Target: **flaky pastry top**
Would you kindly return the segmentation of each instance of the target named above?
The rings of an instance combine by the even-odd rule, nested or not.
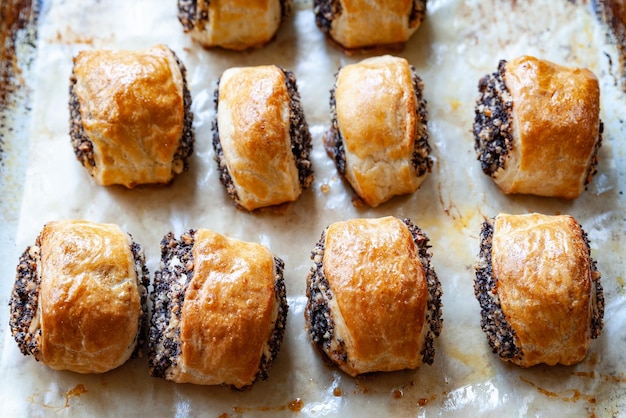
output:
[[[507,160],[504,172],[495,174],[496,182],[508,193],[527,193],[571,199],[578,197],[584,189],[596,144],[599,139],[600,88],[597,77],[588,69],[567,67],[529,56],[522,56],[506,63],[504,80],[513,100],[514,134],[511,159]]]
[[[141,313],[141,301],[129,236],[113,224],[99,224],[83,221],[58,221],[46,224],[40,236],[41,253],[40,323],[42,335],[39,360],[54,369],[66,369],[81,373],[101,373],[117,367],[129,359],[134,349]]]
[[[417,101],[413,85],[410,66],[405,59],[386,55],[381,57],[369,58],[355,64],[347,65],[341,69],[337,77],[335,93],[337,121],[344,145],[346,160],[345,176],[358,195],[369,205],[375,207],[396,195],[415,192],[423,179],[418,177],[412,160],[417,133],[418,117],[416,113]]]
[[[274,289],[274,260],[270,251],[262,245],[235,240],[205,229],[198,229],[196,233],[193,247],[194,267],[193,276],[185,293],[180,326],[180,342],[181,352],[176,381],[200,384],[227,384],[240,387],[252,384],[259,369],[262,353],[273,329],[277,304]]]
[[[93,144],[95,165],[91,174],[100,185],[122,184],[128,187],[149,183],[169,183],[175,174],[182,172],[183,166],[173,166],[174,156],[180,144],[184,126],[183,77],[173,54],[165,45],[159,45],[143,51],[125,51],[91,50],[80,52],[74,59],[74,73],[76,80],[74,90],[80,104],[80,112],[85,133]]]
[[[428,292],[424,269],[419,259],[411,233],[402,221],[392,216],[375,219],[357,219],[331,224],[327,230],[323,263],[325,274],[340,312],[334,314],[336,331],[341,334],[347,354],[347,362],[339,366],[352,375],[376,371],[390,371],[421,366],[421,349],[427,304]]]
[[[240,205],[249,210],[295,201],[301,193],[301,188],[295,158],[291,149],[290,124],[290,99],[283,70],[273,65],[264,66],[231,68],[225,71],[220,78],[217,117],[220,141],[228,169],[237,193]]]
[[[588,247],[583,238],[581,227],[574,218],[568,215],[552,216],[538,214],[516,215],[499,214],[495,219],[491,254],[493,274],[497,281],[497,293],[506,319],[516,334],[517,343],[524,353],[520,365],[527,366],[539,363],[554,364],[576,364],[585,357],[590,339],[591,304],[590,300],[592,280]]]

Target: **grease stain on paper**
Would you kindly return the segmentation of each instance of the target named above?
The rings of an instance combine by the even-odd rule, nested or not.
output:
[[[68,391],[63,393],[65,397],[65,407],[67,408],[70,406],[70,402],[71,398],[75,397],[79,397],[88,392],[84,384],[77,384],[76,386]]]

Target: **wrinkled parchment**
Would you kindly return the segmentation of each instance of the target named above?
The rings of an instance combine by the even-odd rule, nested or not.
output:
[[[407,58],[424,81],[429,114],[430,141],[435,161],[433,171],[415,194],[397,198],[375,209],[352,207],[352,194],[323,150],[322,137],[329,124],[329,93],[338,67],[365,58],[368,54],[348,55],[327,41],[315,25],[310,2],[300,0],[272,43],[259,50],[240,52],[202,49],[181,31],[175,1],[45,1],[40,18],[38,52],[34,70],[31,127],[24,141],[29,157],[15,248],[9,252],[16,264],[20,253],[34,241],[45,222],[72,217],[118,224],[144,246],[151,274],[158,267],[159,241],[169,230],[178,235],[187,229],[203,227],[243,240],[263,243],[286,262],[285,275],[290,310],[284,344],[269,378],[240,393],[227,388],[175,384],[149,377],[146,358],[137,358],[103,376],[54,371],[19,352],[9,332],[7,303],[14,278],[13,268],[1,272],[0,407],[3,416],[238,416],[242,415],[363,416],[481,416],[620,415],[626,408],[626,298],[623,255],[626,242],[624,222],[624,112],[626,101],[616,84],[616,51],[589,5],[564,1],[528,2],[429,0],[427,19],[402,51],[392,52]],[[323,363],[304,333],[305,279],[312,264],[309,255],[324,228],[332,222],[358,217],[388,216],[409,217],[431,238],[434,266],[443,285],[443,331],[436,343],[435,364],[414,370],[352,378]],[[490,350],[480,326],[480,310],[473,294],[474,267],[481,221],[500,212],[519,213],[534,212],[574,215],[588,233],[605,289],[605,328],[599,339],[593,341],[586,360],[572,368],[539,366],[526,370],[502,362]],[[598,173],[587,191],[574,202],[527,196],[504,196],[481,170],[473,148],[472,124],[479,77],[495,70],[499,60],[526,54],[538,56],[562,64],[588,67],[600,78],[605,132]],[[185,63],[193,104],[196,145],[190,169],[167,187],[128,189],[97,186],[74,157],[69,138],[68,83],[73,56],[83,49],[137,49],[167,43]],[[316,178],[311,188],[284,213],[247,213],[236,209],[219,182],[211,144],[210,124],[214,116],[213,93],[218,76],[229,67],[274,63],[294,72],[313,139],[313,162]]]

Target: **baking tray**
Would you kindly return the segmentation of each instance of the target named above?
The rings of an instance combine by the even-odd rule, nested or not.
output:
[[[298,1],[274,40],[264,48],[243,52],[201,49],[184,34],[176,16],[176,2],[124,1],[44,1],[32,3],[13,0],[0,4],[3,15],[3,73],[1,191],[0,294],[3,307],[0,311],[0,416],[295,416],[621,416],[626,409],[626,298],[623,257],[625,245],[624,150],[624,2],[528,1],[524,2],[443,0],[429,1],[427,19],[403,49],[390,52],[407,58],[424,81],[434,168],[420,189],[412,195],[399,197],[375,209],[353,207],[351,191],[323,150],[322,137],[329,124],[329,93],[338,67],[382,52],[347,54],[324,38],[315,25],[310,1]],[[34,240],[45,222],[66,217],[117,223],[145,247],[150,272],[158,267],[159,243],[164,233],[204,227],[239,239],[263,243],[286,262],[285,277],[290,308],[284,345],[268,378],[245,391],[171,383],[149,377],[146,357],[134,359],[117,369],[98,376],[55,371],[20,353],[8,330],[8,301],[19,255]],[[410,371],[375,374],[353,378],[323,363],[304,332],[305,280],[312,263],[309,256],[323,229],[332,222],[359,217],[387,216],[410,217],[431,239],[434,266],[442,283],[444,322],[433,365]],[[573,214],[590,236],[592,252],[602,276],[606,300],[605,327],[601,336],[592,342],[587,358],[577,366],[521,368],[501,362],[490,350],[480,326],[480,310],[472,291],[481,222],[501,212],[520,213]],[[522,196],[504,196],[481,171],[473,147],[472,124],[479,77],[494,71],[499,60],[531,54],[563,64],[588,67],[601,79],[601,115],[605,128],[598,173],[585,193],[575,201]],[[126,189],[98,187],[75,159],[69,140],[68,87],[72,56],[82,49],[139,49],[159,43],[168,44],[185,63],[193,102],[196,147],[190,169],[167,187]],[[213,92],[220,73],[231,66],[276,64],[294,72],[313,139],[314,184],[284,213],[248,213],[236,209],[219,182],[211,144],[210,124],[214,116]]]

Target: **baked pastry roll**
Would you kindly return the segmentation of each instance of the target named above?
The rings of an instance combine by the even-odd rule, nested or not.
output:
[[[213,126],[213,145],[222,183],[238,207],[251,211],[259,208],[278,205],[296,200],[304,189],[310,186],[313,179],[313,172],[309,156],[311,149],[311,137],[301,104],[294,74],[273,65],[227,69],[221,76],[215,96],[217,118]]]
[[[345,48],[349,49],[378,46],[402,46],[420,26],[426,15],[426,0],[396,0],[392,1],[378,0],[313,0],[316,25],[332,39]]]
[[[330,103],[332,124],[324,139],[325,148],[330,157],[334,159],[339,172],[348,181],[359,198],[370,206],[375,207],[397,195],[412,193],[417,190],[432,167],[431,150],[428,139],[426,102],[423,96],[423,82],[405,59],[386,55],[381,57],[368,58],[356,64],[348,65],[340,69],[336,76],[335,86],[331,91]]]
[[[591,258],[588,238],[582,228],[571,215],[550,216],[535,213],[524,215],[501,214],[483,223],[480,239],[480,251],[477,264],[474,291],[481,307],[481,327],[486,334],[492,350],[503,359],[523,367],[529,367],[540,363],[572,365],[582,361],[586,355],[591,340],[599,335],[603,326],[604,300],[600,277],[595,261]]]
[[[292,0],[186,0],[178,0],[178,17],[185,32],[204,47],[213,47],[217,46],[233,50],[243,50],[254,47],[261,47],[270,41],[275,35],[280,25],[291,9]]]
[[[352,376],[370,372],[412,369],[424,364],[433,364],[435,351],[434,340],[441,332],[441,286],[430,260],[428,237],[408,219],[401,220],[393,217],[374,219],[356,219],[331,224],[323,233],[311,256],[315,264],[307,279],[307,304],[305,312],[306,328],[315,347],[342,370]]]
[[[504,193],[530,194],[573,199],[579,196],[595,174],[603,127],[599,117],[600,92],[597,77],[587,69],[565,67],[529,56],[523,56],[510,61],[501,60],[497,71],[481,79],[479,83],[480,97],[476,103],[474,127],[475,147],[484,173],[490,176]]]
[[[70,80],[70,136],[77,159],[83,164],[98,184],[107,186],[117,184],[130,188],[142,184],[165,184],[189,167],[187,160],[193,151],[194,136],[192,128],[191,96],[186,83],[186,69],[171,49],[161,44],[142,51],[82,51],[74,59],[73,71]]]
[[[27,247],[19,261],[16,280],[10,299],[10,324],[11,332],[23,354],[30,355],[53,369],[74,371],[80,373],[102,373],[118,367],[140,352],[145,340],[145,326],[147,322],[147,288],[149,279],[142,248],[116,225],[71,220],[51,222],[44,226],[34,245]]]
[[[155,274],[154,287],[151,299],[154,305],[149,337],[149,365],[151,375],[175,382],[208,385],[230,385],[235,388],[242,388],[252,384],[258,378],[265,379],[280,349],[285,329],[288,309],[283,274],[284,263],[262,245],[235,240],[205,229],[189,230],[177,240],[171,232],[161,242],[161,267]]]

